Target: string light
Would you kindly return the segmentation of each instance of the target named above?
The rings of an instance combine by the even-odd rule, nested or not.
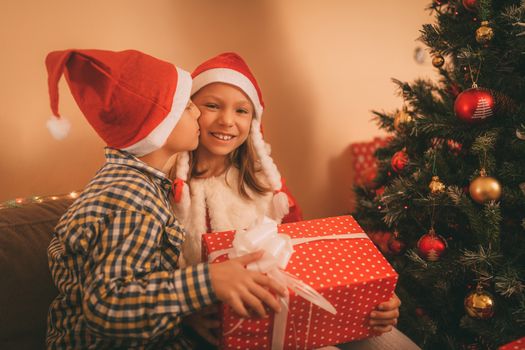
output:
[[[36,203],[43,203],[49,201],[54,201],[62,199],[73,199],[78,198],[80,191],[73,191],[67,194],[47,196],[30,196],[25,198],[21,197],[5,201],[0,203],[0,209],[15,208],[23,206],[27,204]]]

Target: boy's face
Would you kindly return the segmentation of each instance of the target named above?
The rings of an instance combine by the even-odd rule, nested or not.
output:
[[[164,146],[172,153],[187,151],[190,151],[196,149],[198,145],[200,132],[199,127],[198,120],[200,116],[200,111],[190,99],[182,115],[167,140]]]
[[[191,97],[201,112],[201,116],[199,122],[201,133],[200,137],[199,152],[207,153],[212,156],[217,156],[224,157],[236,149],[245,142],[249,134],[251,123],[254,113],[254,108],[251,102],[245,93],[240,89],[234,86],[223,83],[213,83],[204,87]]]

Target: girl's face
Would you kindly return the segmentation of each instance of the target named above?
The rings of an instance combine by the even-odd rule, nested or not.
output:
[[[224,158],[230,153],[236,149],[245,142],[249,134],[252,118],[254,114],[254,108],[251,102],[245,93],[240,89],[234,86],[223,83],[212,83],[204,87],[192,96],[192,99],[202,114],[199,119],[200,131],[200,141],[198,149],[199,155]]]

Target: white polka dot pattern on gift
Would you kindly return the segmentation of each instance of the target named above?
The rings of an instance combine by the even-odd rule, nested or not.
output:
[[[337,309],[337,315],[332,315],[291,292],[288,317],[286,329],[285,349],[306,349],[341,343],[370,336],[370,329],[367,324],[369,314],[377,304],[390,298],[397,282],[397,274],[369,239],[359,238],[357,239],[323,240],[293,246],[295,251],[286,270],[314,288],[328,300]],[[341,216],[336,217],[279,225],[279,232],[289,234],[292,238],[300,238],[364,232],[352,216]],[[245,320],[237,329],[222,338],[222,348],[227,349],[269,349],[271,342],[273,323],[273,315],[266,319]],[[229,248],[235,232],[229,232],[204,234],[204,248],[210,252]],[[239,320],[228,306],[223,308],[223,335],[237,325]],[[216,261],[224,261],[227,256],[221,256]]]
[[[524,337],[505,345],[500,347],[498,350],[525,350],[525,337]]]

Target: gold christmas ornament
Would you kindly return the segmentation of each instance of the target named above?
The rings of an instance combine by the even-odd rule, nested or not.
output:
[[[473,318],[478,319],[488,319],[492,317],[494,313],[494,307],[495,305],[493,296],[489,293],[484,290],[479,284],[475,290],[469,293],[464,300],[465,309],[468,315]]]
[[[403,108],[403,109],[396,113],[395,117],[394,118],[394,129],[399,132],[400,132],[402,123],[403,124],[408,123],[412,121],[412,117],[407,112],[406,108]]]
[[[445,190],[445,186],[440,180],[438,176],[433,176],[431,181],[429,185],[430,192],[433,194],[439,194],[444,192]]]
[[[490,25],[488,21],[482,21],[480,26],[476,31],[476,41],[481,44],[485,44],[492,40],[494,36],[494,32],[492,28],[488,26]]]
[[[432,58],[432,65],[437,68],[439,68],[443,66],[445,62],[445,61],[444,57],[440,55],[437,55]]]
[[[488,201],[493,200],[497,201],[501,196],[501,185],[495,178],[487,176],[485,170],[481,168],[480,176],[472,181],[469,187],[469,192],[472,199],[477,203],[482,204]]]

